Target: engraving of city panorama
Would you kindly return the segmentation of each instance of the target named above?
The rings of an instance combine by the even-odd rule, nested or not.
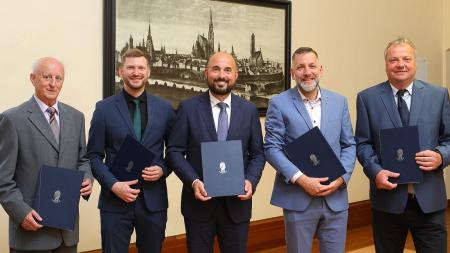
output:
[[[218,51],[225,51],[231,54],[236,60],[239,73],[237,83],[234,89],[234,94],[251,101],[260,109],[267,108],[269,98],[283,91],[285,86],[284,75],[285,36],[284,11],[280,9],[218,1],[200,0],[187,1],[181,0],[118,0],[116,10],[116,47],[115,58],[116,70],[120,63],[120,55],[130,48],[139,48],[147,54],[151,60],[151,75],[146,88],[150,93],[170,100],[175,109],[181,100],[197,95],[207,90],[204,72],[208,57]],[[123,84],[116,71],[115,82],[115,92],[119,90]]]

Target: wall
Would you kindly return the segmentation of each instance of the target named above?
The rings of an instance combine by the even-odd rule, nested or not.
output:
[[[355,124],[355,102],[356,92],[368,86],[385,80],[383,57],[383,51],[387,41],[399,35],[407,35],[415,41],[418,49],[418,56],[428,59],[429,81],[442,84],[443,64],[442,50],[444,37],[443,6],[444,0],[397,0],[364,1],[354,0],[332,1],[293,0],[292,43],[293,50],[299,46],[312,46],[319,52],[321,61],[324,66],[324,77],[321,82],[322,86],[344,94],[348,97],[352,119]],[[32,62],[37,58],[43,56],[56,56],[65,62],[67,75],[61,96],[61,100],[78,108],[85,113],[88,127],[96,101],[102,98],[102,20],[103,6],[100,0],[87,0],[71,1],[67,0],[13,1],[1,0],[0,18],[2,38],[0,44],[2,51],[0,75],[3,79],[2,91],[0,95],[0,112],[30,98],[33,90],[28,78]],[[99,189],[96,183],[90,202],[81,201],[80,209],[81,217],[81,235],[79,247],[80,251],[100,248],[100,233],[98,211],[96,207]],[[282,215],[280,209],[268,205],[275,171],[268,164],[254,199],[254,220]],[[167,236],[184,233],[182,218],[179,212],[181,184],[177,178],[172,175],[168,180],[170,203]],[[362,172],[361,168],[358,164],[349,186],[351,202],[368,199],[368,182]],[[0,209],[0,252],[7,252],[7,215]],[[449,22],[448,17],[445,22],[446,26],[446,48],[450,47]]]

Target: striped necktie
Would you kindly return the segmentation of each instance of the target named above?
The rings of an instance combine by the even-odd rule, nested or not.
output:
[[[52,131],[58,144],[59,144],[59,136],[60,130],[56,117],[57,112],[55,108],[52,107],[48,107],[46,111],[49,115],[49,123]]]

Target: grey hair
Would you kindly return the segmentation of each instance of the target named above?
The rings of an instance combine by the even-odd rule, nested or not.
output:
[[[416,56],[416,48],[413,42],[409,38],[405,37],[398,37],[397,39],[390,41],[386,47],[384,53],[384,57],[386,61],[387,57],[387,52],[390,47],[400,45],[409,45],[413,50],[414,59]]]
[[[51,57],[44,57],[37,59],[32,65],[32,72],[35,73],[37,72],[40,66],[44,61],[48,61],[50,60],[58,62],[63,68],[63,70],[65,69],[64,64],[59,60],[55,58]]]

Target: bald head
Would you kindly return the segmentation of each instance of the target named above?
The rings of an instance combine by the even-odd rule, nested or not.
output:
[[[64,64],[55,58],[49,57],[43,57],[41,58],[40,58],[33,63],[32,68],[33,73],[37,73],[42,66],[49,64],[54,64],[59,65],[62,69],[64,71]]]
[[[231,54],[224,52],[220,52],[222,51],[215,53],[209,57],[207,64],[208,69],[210,67],[210,63],[219,60],[225,60],[230,61],[230,62],[233,66],[234,69],[237,69],[237,66],[235,60],[232,56]]]
[[[54,58],[50,57],[45,57],[37,60],[33,65],[33,71],[30,75],[30,79],[32,83],[35,88],[35,94],[37,98],[49,106],[53,106],[56,102],[58,96],[63,84],[64,78],[64,67],[62,63],[58,60]]]
[[[205,74],[210,92],[218,99],[222,101],[230,94],[232,89],[235,85],[238,75],[237,67],[236,63],[234,59],[230,54],[223,52],[217,52],[210,57],[208,61],[207,66],[205,70]]]

